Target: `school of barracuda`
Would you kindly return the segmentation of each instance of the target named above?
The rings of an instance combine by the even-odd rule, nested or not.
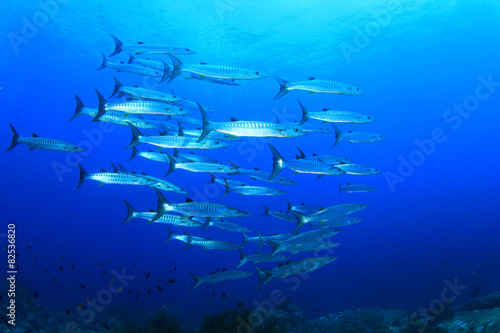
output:
[[[376,168],[354,163],[346,157],[314,154],[308,157],[299,147],[296,159],[284,159],[275,147],[268,143],[273,159],[272,171],[242,168],[232,160],[228,166],[219,161],[184,149],[220,149],[247,137],[271,137],[290,138],[309,135],[313,132],[332,133],[332,147],[344,140],[352,143],[381,141],[386,137],[375,133],[342,131],[333,123],[372,123],[375,118],[354,112],[325,109],[312,112],[298,100],[303,119],[299,122],[287,123],[232,119],[228,122],[216,122],[206,113],[216,111],[208,107],[176,95],[156,90],[124,86],[114,77],[113,103],[109,103],[97,89],[98,108],[87,108],[76,94],[76,111],[69,121],[86,114],[96,121],[107,122],[130,127],[132,140],[124,149],[132,148],[130,160],[138,157],[170,164],[166,176],[179,169],[210,174],[210,183],[218,183],[225,187],[224,197],[230,194],[268,196],[286,195],[284,191],[265,186],[258,186],[231,179],[230,176],[242,174],[259,181],[290,186],[299,185],[293,180],[278,175],[286,167],[297,173],[315,174],[319,178],[325,175],[333,176],[346,174],[359,175],[371,175],[381,173]],[[175,240],[185,244],[186,249],[194,245],[210,250],[240,251],[240,260],[233,271],[222,271],[201,277],[190,273],[194,279],[193,289],[204,283],[212,283],[249,277],[253,272],[235,270],[248,263],[281,262],[275,269],[265,269],[255,266],[258,274],[257,286],[266,284],[273,278],[280,279],[292,275],[312,272],[338,259],[330,256],[316,256],[296,261],[289,261],[289,256],[298,253],[333,249],[340,244],[331,240],[343,227],[358,223],[362,219],[350,215],[367,207],[362,204],[343,204],[326,207],[318,207],[304,204],[294,205],[287,199],[288,209],[284,212],[271,210],[265,205],[263,215],[295,223],[295,227],[291,233],[266,236],[227,219],[245,217],[253,214],[226,205],[206,202],[195,202],[189,199],[180,203],[170,203],[160,191],[189,195],[188,191],[163,179],[127,170],[118,163],[112,165],[113,171],[87,172],[79,163],[80,175],[77,190],[87,180],[96,180],[100,185],[114,184],[148,186],[154,189],[158,199],[156,211],[137,212],[129,202],[124,201],[128,213],[122,225],[134,219],[143,219],[150,223],[161,223],[178,227],[206,229],[211,226],[219,229],[242,233],[243,244],[192,236],[187,232],[175,234],[169,227],[166,242]],[[142,42],[125,44],[112,35],[116,45],[110,57],[128,51],[128,62],[112,62],[102,53],[103,61],[99,69],[109,68],[122,72],[160,78],[159,82],[174,80],[177,76],[232,86],[239,86],[238,80],[261,79],[269,76],[258,71],[222,65],[183,62],[176,57],[197,53],[188,48],[165,44],[150,44]],[[347,84],[315,78],[298,82],[290,82],[274,76],[280,88],[275,100],[294,90],[304,90],[313,93],[326,93],[352,95],[365,94],[360,88]],[[33,137],[23,137],[10,125],[13,137],[7,152],[20,143],[30,146],[29,150],[42,149],[78,153],[85,149],[63,141],[40,137],[33,133]],[[361,184],[349,184],[342,186],[339,181],[339,192],[353,193],[374,192],[377,188]],[[248,256],[242,249],[247,242],[258,243],[259,252]],[[159,61],[140,57],[145,54],[165,55],[167,59]],[[138,150],[139,145],[157,146],[156,150]],[[142,134],[142,130],[158,130],[158,135]],[[142,115],[165,117],[166,120],[148,119]],[[266,243],[272,248],[272,252],[260,252]],[[299,232],[304,225],[309,225],[310,231]],[[310,119],[321,120],[322,124],[310,123]],[[159,151],[167,148],[172,149],[172,153]],[[197,113],[199,118],[185,117]],[[196,128],[185,129],[183,123]],[[248,236],[253,232],[258,236]]]

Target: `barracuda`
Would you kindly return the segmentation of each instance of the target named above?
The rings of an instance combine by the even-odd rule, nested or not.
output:
[[[204,224],[198,221],[191,219],[174,215],[166,214],[159,219],[154,223],[164,223],[177,226],[190,227],[204,227]],[[126,206],[127,210],[127,215],[125,219],[121,224],[126,224],[132,220],[137,218],[146,220],[148,224],[153,223],[152,220],[156,214],[156,211],[142,212],[137,212],[127,201],[123,200]]]
[[[106,67],[114,69],[118,72],[123,72],[140,75],[154,77],[158,77],[162,78],[157,82],[160,83],[164,81],[167,80],[170,75],[170,71],[168,69],[168,65],[165,64],[163,70],[157,70],[149,68],[136,64],[114,63],[109,62],[106,57],[104,53],[102,53],[103,60],[101,66],[96,69],[99,70],[106,68]]]
[[[372,142],[380,141],[386,139],[386,137],[382,135],[373,133],[363,132],[354,132],[350,131],[346,133],[342,133],[338,127],[333,124],[331,125],[334,127],[336,140],[334,146],[335,147],[341,140],[345,140],[351,143]]]
[[[359,164],[337,164],[335,166],[342,170],[347,174],[356,175],[371,175],[380,174],[380,172],[378,169],[371,167]]]
[[[29,151],[36,149],[40,149],[73,153],[82,152],[86,151],[85,149],[69,143],[59,140],[47,138],[39,137],[37,134],[33,133],[32,137],[22,137],[19,135],[11,124],[9,124],[12,132],[12,141],[10,145],[6,151],[8,152],[18,144],[24,144],[30,147]]]
[[[310,222],[312,226],[322,228],[340,227],[355,224],[360,222],[361,220],[360,218],[352,217],[336,217],[338,218],[334,218],[322,221],[316,222],[314,221]]]
[[[339,111],[331,110],[324,108],[323,111],[316,112],[312,112],[308,111],[302,103],[298,101],[302,111],[302,118],[300,122],[300,125],[304,124],[308,119],[313,119],[320,120],[326,122],[334,122],[357,123],[369,123],[376,121],[371,117],[354,112],[344,111]]]
[[[192,172],[198,172],[219,173],[228,173],[232,171],[231,167],[221,164],[217,163],[197,162],[177,162],[170,154],[166,153],[166,155],[170,163],[168,172],[166,173],[165,177],[167,176],[177,169],[183,169]]]
[[[274,98],[275,100],[283,96],[292,90],[303,90],[308,91],[311,93],[331,93],[335,94],[356,95],[360,95],[365,93],[357,87],[350,85],[338,82],[325,80],[319,80],[313,77],[306,81],[293,82],[289,82],[280,78],[274,77],[280,85],[280,90]]]
[[[367,207],[366,205],[358,204],[342,204],[333,206],[321,209],[321,210],[311,215],[305,215],[299,212],[291,211],[291,213],[295,215],[297,219],[297,225],[295,231],[299,229],[304,225],[311,222],[316,222],[329,220],[335,218],[340,217],[354,213],[363,209]]]
[[[288,259],[288,256],[282,255],[277,255],[273,256],[272,257],[270,253],[258,253],[251,255],[246,255],[242,249],[241,248],[239,249],[240,253],[240,261],[237,267],[236,268],[243,266],[246,262],[250,261],[255,263],[266,262],[271,262],[284,261]]]
[[[195,283],[191,290],[195,289],[203,283],[209,283],[211,284],[229,280],[239,279],[247,277],[252,275],[252,272],[236,271],[224,271],[222,272],[214,273],[208,276],[200,277],[192,273],[189,273],[195,281]]]
[[[248,195],[269,196],[274,196],[286,194],[286,192],[279,190],[271,188],[258,186],[243,185],[231,185],[225,178],[225,185],[226,189],[222,197],[223,198],[231,192],[237,193],[241,195]]]
[[[116,36],[110,35],[115,42],[115,49],[110,55],[110,57],[115,55],[121,52],[126,51],[131,52],[135,54],[143,54],[147,53],[152,54],[166,54],[189,55],[196,54],[196,52],[189,49],[178,46],[167,44],[162,44],[138,42],[134,44],[123,44]]]
[[[303,274],[311,272],[318,269],[327,264],[336,260],[336,257],[317,257],[315,258],[308,258],[300,261],[294,262],[289,263],[279,267],[272,270],[268,269],[260,269],[256,267],[259,277],[258,285],[262,284],[263,285],[267,284],[273,277],[279,279],[284,278],[290,275],[299,274]]]
[[[319,174],[318,179],[324,175],[341,175],[346,173],[333,165],[327,164],[320,160],[316,161],[303,159],[285,160],[269,142],[268,144],[273,154],[273,171],[271,175],[270,174],[270,179],[274,178],[283,168],[288,168],[298,173],[304,173]]]
[[[272,183],[280,184],[284,185],[295,186],[299,184],[292,180],[285,177],[280,176],[276,176],[269,180],[271,173],[256,168],[254,169],[244,169],[239,167],[236,163],[229,161],[229,162],[233,167],[234,170],[228,175],[233,175],[242,174],[246,175],[252,178],[252,179],[256,179]]]
[[[198,64],[184,64],[173,55],[169,55],[173,63],[173,69],[170,78],[168,82],[172,81],[176,77],[183,72],[193,73],[205,77],[234,80],[235,79],[256,79],[265,78],[266,76],[256,71],[240,68],[226,66],[212,65],[204,63]]]
[[[287,251],[305,244],[316,243],[316,244],[324,239],[332,236],[340,232],[340,229],[318,229],[294,235],[293,236],[283,240],[271,239],[266,239],[266,243],[270,245],[273,249],[272,256],[273,256],[281,252]],[[297,228],[293,231],[296,232]]]
[[[137,128],[131,124],[128,125],[131,129],[133,137],[131,143],[124,149],[128,149],[137,146],[138,144],[145,143],[165,148],[180,148],[203,149],[213,149],[224,148],[228,146],[228,144],[217,140],[213,140],[207,139],[199,143],[195,137],[181,136],[143,136],[141,132]]]
[[[231,79],[224,79],[208,77],[201,75],[187,72],[182,74],[186,80],[191,79],[196,79],[200,80],[219,84],[228,85],[239,86],[240,84]],[[129,54],[129,64],[134,63],[147,67],[154,69],[162,69],[163,67],[162,62],[148,59],[142,59],[136,58],[131,54]],[[169,70],[172,71],[172,69],[169,65]]]
[[[295,137],[305,135],[305,133],[301,131],[299,127],[294,125],[255,121],[243,121],[221,122],[213,122],[209,119],[201,105],[198,106],[203,118],[203,130],[198,140],[199,141],[203,140],[211,131],[215,131],[228,134],[239,137]]]
[[[347,185],[342,187],[339,181],[339,194],[341,194],[341,192],[352,193],[358,193],[371,192],[378,191],[378,188],[373,187],[371,186],[359,184],[355,184],[347,183]]]
[[[173,211],[188,216],[193,216],[217,218],[228,217],[239,217],[250,216],[251,214],[225,205],[205,202],[194,202],[188,199],[186,203],[170,204],[164,197],[159,190],[155,189],[155,191],[158,197],[158,207],[156,216],[151,220],[154,222],[169,211]]]

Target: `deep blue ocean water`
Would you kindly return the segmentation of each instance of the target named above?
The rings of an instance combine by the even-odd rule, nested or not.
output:
[[[187,326],[197,326],[205,314],[221,311],[242,302],[252,310],[278,288],[311,319],[340,310],[364,307],[393,308],[415,311],[439,297],[446,280],[457,280],[468,287],[455,301],[463,304],[478,286],[484,294],[499,291],[499,188],[498,167],[500,84],[499,58],[500,6],[496,1],[356,1],[249,1],[245,0],[183,1],[170,0],[141,3],[130,1],[91,2],[61,1],[51,8],[44,1],[6,2],[1,13],[0,65],[1,142],[2,230],[4,236],[9,222],[16,225],[18,281],[38,294],[38,298],[47,308],[72,309],[107,286],[113,268],[135,276],[122,293],[115,295],[109,305],[138,316],[165,307]],[[382,142],[350,144],[344,141],[333,149],[334,135],[315,133],[294,139],[244,140],[223,150],[199,152],[223,161],[234,160],[246,168],[272,169],[272,155],[265,142],[272,142],[285,158],[294,158],[297,146],[306,152],[346,156],[359,163],[376,167],[383,173],[373,176],[326,176],[317,181],[315,175],[294,175],[289,169],[280,174],[297,180],[299,187],[271,186],[287,191],[286,197],[242,197],[232,194],[221,200],[223,188],[217,185],[207,186],[209,175],[178,170],[167,178],[192,193],[191,198],[224,204],[254,213],[251,217],[232,220],[267,235],[292,231],[293,224],[262,216],[262,202],[274,210],[286,210],[286,200],[325,207],[341,203],[363,203],[369,207],[355,215],[363,219],[359,224],[347,227],[335,238],[342,245],[334,251],[338,260],[313,273],[296,288],[276,280],[256,291],[257,276],[251,263],[241,268],[255,273],[249,278],[189,290],[193,282],[189,272],[203,276],[222,268],[235,269],[239,256],[236,251],[206,251],[194,246],[184,252],[181,242],[163,243],[168,234],[164,224],[147,225],[139,219],[121,226],[126,213],[122,198],[141,211],[156,207],[156,196],[149,187],[105,185],[87,180],[77,192],[79,160],[88,172],[110,167],[110,161],[162,178],[168,165],[138,158],[127,162],[132,151],[122,149],[131,141],[130,129],[116,125],[104,134],[101,125],[84,116],[67,123],[75,108],[74,93],[89,107],[98,107],[94,87],[108,97],[113,88],[113,75],[123,83],[171,92],[216,109],[211,119],[226,122],[231,115],[239,119],[271,121],[275,113],[288,120],[300,120],[299,98],[311,111],[327,108],[359,112],[377,118],[372,124],[339,124],[340,129],[375,132],[388,137]],[[110,54],[114,48],[110,33],[127,42],[173,43],[198,51],[195,55],[179,56],[185,63],[203,62],[254,69],[292,81],[306,80],[309,76],[354,84],[367,93],[360,96],[317,94],[295,91],[273,101],[279,85],[271,78],[241,81],[241,86],[227,86],[179,78],[168,84],[108,69],[96,71],[101,62],[101,51]],[[10,122],[22,136],[36,134],[77,144],[98,132],[103,135],[88,153],[70,157],[67,153],[40,150],[30,151],[23,144],[6,153],[11,140]],[[338,181],[376,185],[380,192],[338,195]],[[240,242],[241,234],[211,228],[204,231],[190,229],[193,235]],[[165,193],[170,202],[183,202],[184,195]],[[67,172],[57,175],[53,165],[65,165]],[[244,250],[251,254],[257,247],[249,244]],[[177,233],[184,233],[184,228],[172,228]],[[127,60],[122,53],[114,59]]]

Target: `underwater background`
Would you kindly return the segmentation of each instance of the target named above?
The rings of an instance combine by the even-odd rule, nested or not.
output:
[[[45,1],[7,1],[0,5],[0,106],[1,141],[5,149],[0,152],[0,181],[2,188],[2,248],[6,247],[7,223],[16,224],[17,287],[31,290],[19,302],[33,302],[60,314],[61,325],[70,320],[83,329],[94,323],[106,323],[110,315],[140,322],[161,308],[179,319],[185,328],[198,328],[205,315],[237,307],[240,302],[251,311],[279,290],[310,320],[341,311],[362,308],[401,309],[411,313],[429,305],[454,280],[467,287],[451,305],[466,304],[475,290],[480,296],[499,292],[500,268],[498,165],[500,85],[500,3],[493,1],[303,1],[196,0],[192,1],[53,1],[51,10]],[[255,269],[248,263],[240,269],[255,273],[248,278],[191,289],[193,281],[188,272],[203,276],[220,269],[234,270],[239,261],[238,251],[209,251],[175,242],[164,243],[169,233],[164,225],[135,220],[122,226],[126,213],[123,198],[140,211],[156,208],[157,196],[149,187],[107,185],[99,188],[97,182],[85,182],[77,192],[79,161],[89,173],[110,167],[110,162],[119,162],[129,169],[162,178],[169,165],[137,158],[127,162],[132,151],[123,149],[131,140],[130,128],[115,125],[103,131],[102,124],[85,116],[68,122],[75,109],[75,93],[87,107],[97,108],[96,88],[108,98],[114,87],[113,76],[125,84],[174,93],[217,110],[209,116],[216,121],[228,121],[230,116],[246,120],[274,121],[276,115],[289,121],[301,119],[297,98],[312,111],[326,108],[352,111],[373,116],[377,121],[369,124],[339,124],[342,130],[370,131],[388,137],[381,142],[334,145],[334,134],[313,133],[299,138],[245,139],[224,149],[200,152],[221,161],[232,160],[247,168],[272,169],[272,155],[265,142],[271,142],[285,158],[294,158],[299,146],[304,152],[345,156],[380,170],[381,175],[317,177],[285,170],[281,174],[299,182],[299,186],[271,186],[288,192],[285,196],[267,197],[229,195],[222,200],[223,186],[206,184],[211,178],[206,174],[177,170],[166,179],[189,191],[192,200],[222,203],[254,214],[234,221],[266,235],[293,231],[293,224],[263,215],[262,203],[274,210],[287,210],[286,200],[323,207],[343,203],[357,203],[369,206],[355,215],[363,221],[343,229],[334,239],[342,244],[333,251],[338,260],[312,273],[295,288],[278,280],[258,289]],[[187,63],[201,62],[247,68],[293,81],[306,80],[309,76],[357,85],[366,93],[360,96],[321,94],[294,91],[277,100],[272,100],[280,88],[273,78],[240,81],[241,86],[229,86],[179,78],[169,83],[106,69],[95,71],[102,61],[101,51],[108,55],[115,49],[110,33],[125,42],[171,43],[195,50],[196,55],[178,56]],[[22,145],[5,153],[11,141],[10,122],[22,136],[38,135],[76,143],[98,135],[90,150],[76,157],[62,152],[31,150]],[[88,324],[74,309],[106,287],[113,271],[124,270],[134,278]],[[242,234],[209,228],[205,231],[189,229],[191,234],[241,243]],[[378,193],[338,194],[339,181],[367,184],[379,188]],[[165,193],[170,202],[184,202],[184,195]],[[251,243],[244,251],[251,254],[258,247]],[[124,53],[111,59],[128,60]],[[54,168],[59,165],[67,166],[62,173]],[[174,232],[183,234],[185,229],[173,227]],[[17,313],[20,321],[28,314]],[[190,116],[201,119],[195,110]]]

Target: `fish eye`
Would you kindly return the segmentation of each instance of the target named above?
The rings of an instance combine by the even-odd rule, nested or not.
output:
[[[357,91],[359,91],[359,88],[357,88]]]
[[[258,75],[259,73],[260,72],[256,72],[254,73]]]
[[[186,48],[185,51],[190,51],[189,48]]]
[[[217,141],[216,140],[215,144],[219,144],[221,142]]]
[[[293,130],[296,132],[298,132],[298,129],[296,128]]]
[[[367,119],[371,119],[371,117],[369,115]]]

